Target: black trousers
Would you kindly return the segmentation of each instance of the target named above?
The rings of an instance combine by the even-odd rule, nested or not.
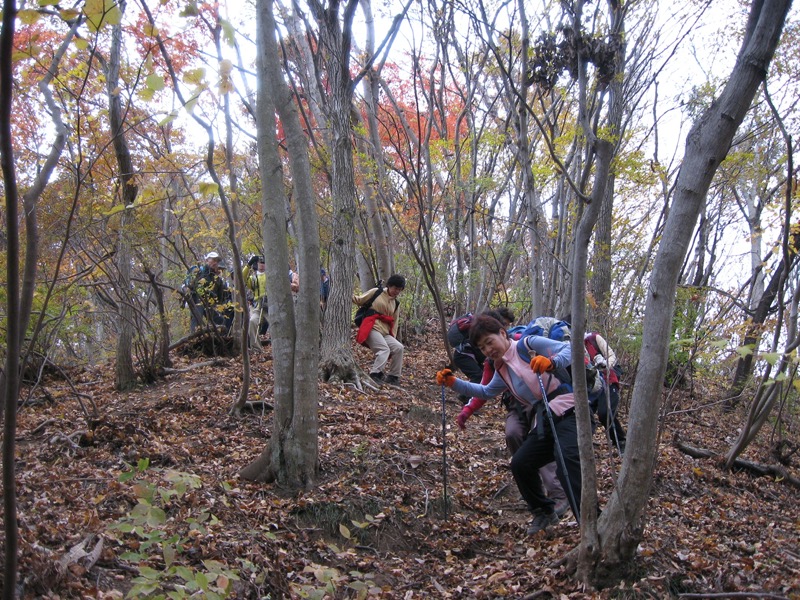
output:
[[[465,353],[455,350],[453,354],[453,362],[457,368],[461,370],[469,379],[473,383],[480,383],[483,375],[483,367],[472,354]]]
[[[577,435],[577,426],[574,411],[562,418],[555,417],[555,430],[563,454],[566,472],[558,458],[552,429],[546,415],[543,430],[539,435],[536,427],[530,432],[520,448],[514,454],[511,461],[511,470],[519,490],[531,512],[542,511],[549,513],[554,510],[554,502],[545,494],[538,471],[542,467],[555,460],[557,467],[557,476],[566,493],[575,514],[579,514],[581,498],[581,477]],[[570,488],[573,494],[570,499]]]
[[[603,392],[596,401],[596,413],[600,422],[605,428],[611,442],[616,446],[620,445],[624,447],[626,440],[626,434],[624,429],[616,415],[619,402],[619,386],[615,383],[608,387],[609,396],[606,397],[604,385]]]

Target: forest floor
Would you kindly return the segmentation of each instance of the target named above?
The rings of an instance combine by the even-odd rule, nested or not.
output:
[[[461,405],[450,391],[445,403],[447,435],[443,446],[442,394],[432,378],[443,361],[440,341],[432,337],[408,342],[401,389],[388,387],[365,394],[349,386],[319,385],[319,475],[316,488],[298,493],[238,479],[237,473],[263,451],[271,430],[271,409],[266,406],[237,419],[227,415],[240,387],[241,361],[234,359],[172,375],[157,384],[125,393],[115,392],[111,366],[80,370],[68,381],[48,378],[37,390],[24,390],[17,431],[17,473],[20,598],[59,598],[188,597],[219,598],[223,588],[234,598],[596,598],[759,597],[800,599],[800,515],[797,489],[775,478],[721,470],[716,460],[690,458],[672,444],[675,433],[688,443],[724,454],[743,419],[742,412],[724,413],[711,393],[673,392],[669,400],[672,412],[663,416],[644,537],[624,578],[611,588],[588,592],[565,572],[564,557],[579,541],[579,528],[569,513],[560,523],[534,536],[524,535],[529,516],[512,480],[503,437],[504,410],[498,401],[491,402],[460,431],[454,421]],[[595,437],[600,503],[604,505],[622,463],[599,429]],[[271,402],[273,377],[269,346],[253,358],[252,400]],[[771,464],[767,431],[746,452],[748,460]],[[367,351],[358,346],[355,356],[363,368],[371,363]],[[623,388],[622,417],[625,423],[630,386]],[[206,359],[178,357],[178,368]]]

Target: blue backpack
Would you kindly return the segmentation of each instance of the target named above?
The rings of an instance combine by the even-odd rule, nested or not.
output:
[[[571,333],[569,324],[565,321],[556,319],[552,317],[546,317],[542,316],[534,319],[523,329],[521,337],[532,335],[542,336],[556,341],[565,342],[571,340]]]

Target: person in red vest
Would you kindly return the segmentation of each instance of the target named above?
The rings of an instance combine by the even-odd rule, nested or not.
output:
[[[374,288],[359,296],[353,295],[353,304],[361,306],[371,302],[370,314],[364,318],[359,326],[356,341],[369,347],[374,354],[374,361],[370,371],[370,377],[377,383],[385,382],[392,385],[397,385],[401,374],[404,348],[403,344],[396,339],[395,334],[397,330],[400,311],[400,304],[397,298],[406,286],[406,279],[397,273],[389,277],[385,289]],[[388,362],[388,370],[383,372]]]
[[[606,430],[611,442],[618,450],[621,456],[624,452],[626,444],[626,433],[617,416],[617,409],[619,402],[619,378],[616,355],[607,342],[598,332],[586,332],[584,339],[584,345],[590,361],[597,369],[606,384],[603,388],[608,390],[608,396],[601,394],[598,398],[594,399],[592,407]]]

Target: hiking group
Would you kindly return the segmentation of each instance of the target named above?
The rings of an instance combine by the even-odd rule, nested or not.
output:
[[[505,439],[511,458],[511,472],[532,517],[526,533],[534,534],[558,522],[569,507],[578,519],[581,499],[581,478],[575,412],[575,399],[572,388],[572,361],[569,322],[543,316],[524,326],[508,328],[514,320],[513,314],[505,308],[476,315],[468,314],[453,320],[448,331],[448,341],[454,349],[453,364],[468,377],[469,381],[457,378],[451,369],[442,369],[436,375],[437,384],[452,388],[464,405],[457,418],[458,428],[465,429],[467,420],[481,408],[487,399],[500,396],[506,409]],[[625,432],[616,415],[619,398],[619,381],[615,355],[603,337],[591,331],[583,338],[587,354],[586,370],[590,406],[606,429],[609,440],[621,455],[625,450]]]
[[[456,420],[458,427],[465,430],[467,420],[482,408],[487,399],[499,396],[506,410],[505,437],[513,478],[533,517],[526,531],[532,535],[558,522],[569,509],[579,518],[581,495],[581,478],[572,376],[572,360],[569,319],[540,317],[523,326],[512,326],[516,318],[507,307],[476,314],[469,313],[453,320],[446,335],[453,352],[452,366],[462,371],[469,380],[458,379],[449,367],[436,373],[436,383],[451,388],[464,404]],[[407,285],[404,276],[394,273],[385,282],[351,298],[358,308],[355,315],[356,341],[372,350],[373,360],[368,376],[377,384],[399,385],[402,372],[404,347],[397,337],[400,315],[399,297]],[[625,449],[625,432],[616,414],[619,401],[619,374],[616,355],[602,335],[590,331],[584,338],[589,406],[606,430],[609,441],[621,456]],[[233,314],[230,289],[221,274],[220,255],[212,251],[205,256],[205,263],[189,270],[183,290],[191,315],[192,331],[205,322],[229,329]],[[264,256],[253,256],[242,271],[251,307],[248,335],[251,347],[259,349],[269,326]],[[331,283],[324,268],[320,272],[320,309],[325,310]],[[290,288],[295,295],[299,290],[298,274],[289,269]]]
[[[191,266],[188,270],[180,291],[183,298],[183,306],[190,308],[190,329],[192,333],[203,328],[219,329],[225,334],[229,334],[235,312],[233,284],[223,277],[224,266],[221,262],[221,256],[215,251],[210,251],[205,255],[203,263]],[[269,328],[265,257],[261,255],[253,255],[241,271],[246,289],[246,297],[251,311],[248,326],[248,342],[251,350],[260,351]],[[321,268],[320,295],[320,306],[323,311],[330,291],[330,280],[324,268]],[[288,275],[292,294],[296,296],[300,287],[299,273],[289,268]]]

